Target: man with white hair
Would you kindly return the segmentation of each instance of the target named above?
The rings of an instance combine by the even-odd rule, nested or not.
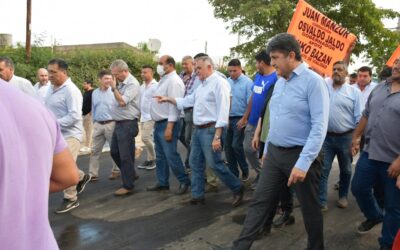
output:
[[[30,81],[24,78],[14,75],[14,71],[15,69],[13,61],[9,57],[1,56],[0,59],[0,79],[2,79],[29,95],[33,96],[37,95]]]
[[[174,98],[162,96],[157,97],[160,102],[168,102],[176,105],[181,110],[187,107],[193,106],[193,117],[194,129],[191,144],[191,150],[189,162],[192,169],[192,198],[190,204],[205,204],[204,191],[204,181],[205,163],[207,163],[214,171],[222,182],[230,188],[234,194],[232,206],[236,207],[240,205],[243,199],[244,187],[239,179],[226,167],[222,158],[222,149],[221,138],[223,129],[227,127],[229,119],[230,93],[230,89],[227,80],[214,71],[213,63],[210,57],[206,56],[196,59],[196,70],[201,83],[193,94],[182,98]]]
[[[122,187],[115,192],[114,195],[121,196],[132,193],[134,186],[134,180],[136,176],[135,172],[134,163],[135,158],[133,153],[135,150],[135,138],[138,133],[138,119],[140,115],[140,108],[139,104],[140,98],[140,88],[139,83],[135,77],[130,74],[129,68],[125,61],[119,59],[112,62],[110,69],[114,78],[111,84],[111,89],[115,98],[115,104],[112,109],[113,120],[115,120],[115,127],[112,139],[110,150],[111,155],[114,161],[121,171],[122,183]]]

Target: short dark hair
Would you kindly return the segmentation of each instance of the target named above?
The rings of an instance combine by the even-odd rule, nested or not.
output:
[[[106,75],[112,75],[111,71],[109,70],[103,69],[105,70],[101,70],[98,74],[98,78],[100,79],[104,77]]]
[[[339,61],[334,62],[333,66],[337,65],[338,64],[343,65],[346,71],[347,71],[348,68],[347,63],[341,60]]]
[[[241,67],[241,63],[239,59],[231,59],[233,60],[229,61],[228,66],[232,66]]]
[[[295,59],[299,61],[303,60],[302,59],[300,50],[300,46],[298,42],[294,36],[290,34],[286,33],[280,33],[271,38],[272,39],[268,42],[266,50],[269,55],[272,52],[277,51],[281,52],[287,55],[291,52],[295,52]]]
[[[83,81],[86,83],[91,85],[92,87],[93,85],[93,80],[89,78],[87,78]]]
[[[358,69],[357,73],[362,72],[368,72],[371,77],[372,75],[372,69],[370,67],[366,66],[362,66],[362,67]]]
[[[207,55],[207,57],[209,56],[205,53],[199,53],[195,55],[194,58],[195,59],[197,59],[201,57],[206,57]]]
[[[351,78],[357,78],[357,76],[358,78],[357,73],[353,73],[348,76]]]
[[[152,69],[150,70],[154,71],[154,68],[150,65],[144,65],[143,64],[142,69]]]
[[[66,71],[68,70],[68,66],[67,62],[63,59],[59,58],[53,58],[55,59],[51,59],[48,63],[48,65],[52,65],[56,64],[58,67],[58,68]]]
[[[175,69],[176,63],[173,57],[171,56],[167,56],[166,61],[166,63],[172,65]]]
[[[271,59],[269,55],[264,48],[263,50],[259,51],[256,55],[255,57],[256,61],[260,62],[264,62],[265,64],[270,65],[271,61]]]
[[[378,76],[381,81],[383,81],[392,76],[392,67],[390,67],[386,65],[385,65],[381,71]]]
[[[12,69],[14,69],[14,64],[11,58],[10,58],[6,56],[0,56],[0,62],[4,62],[6,66]]]

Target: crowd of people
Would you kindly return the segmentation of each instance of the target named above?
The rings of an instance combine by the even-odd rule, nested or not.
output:
[[[57,58],[50,60],[46,68],[37,70],[38,83],[33,86],[28,80],[14,75],[14,65],[11,59],[5,56],[0,57],[0,111],[5,119],[0,125],[0,172],[0,194],[7,203],[1,202],[0,219],[24,207],[10,197],[8,185],[24,185],[41,195],[41,211],[35,220],[42,219],[43,235],[34,237],[34,243],[50,249],[55,246],[54,238],[48,239],[44,235],[50,231],[47,218],[48,201],[43,183],[47,183],[51,191],[64,191],[64,199],[56,213],[65,213],[79,206],[78,196],[90,181],[99,181],[100,158],[104,145],[108,142],[113,163],[109,180],[121,178],[122,186],[113,193],[117,196],[132,195],[138,176],[136,169],[156,170],[154,184],[147,187],[147,191],[170,190],[170,170],[180,184],[174,194],[181,195],[191,191],[190,205],[205,204],[205,193],[218,191],[217,178],[233,192],[232,207],[238,207],[242,202],[246,185],[254,190],[242,231],[229,249],[249,249],[255,240],[268,234],[272,228],[296,223],[293,213],[293,197],[299,201],[308,238],[307,250],[324,250],[323,213],[328,211],[328,178],[336,156],[341,173],[335,187],[338,191],[337,207],[344,209],[348,206],[348,197],[350,189],[366,219],[356,230],[363,235],[382,222],[382,232],[379,241],[381,249],[391,249],[400,227],[400,130],[395,128],[400,121],[400,57],[391,69],[385,68],[380,75],[381,83],[372,82],[372,69],[364,65],[354,74],[348,74],[348,58],[334,63],[331,76],[326,78],[309,68],[302,60],[299,44],[292,35],[281,33],[272,38],[264,49],[255,55],[257,73],[253,80],[244,73],[240,60],[232,59],[228,64],[228,77],[216,70],[212,58],[202,52],[193,57],[185,56],[182,60],[182,72],[178,75],[174,58],[165,54],[159,58],[156,70],[150,65],[143,65],[141,69],[142,84],[131,74],[127,63],[119,59],[111,62],[109,69],[102,69],[98,74],[98,88],[94,88],[94,81],[88,78],[83,85],[83,95],[68,75],[68,65],[65,60]],[[90,153],[89,173],[82,172],[75,164],[80,151]],[[139,138],[147,158],[135,168],[135,154]],[[0,239],[17,248],[27,242],[12,242],[4,228],[0,225]],[[23,169],[9,168],[30,163],[38,167],[38,173],[29,176]],[[24,219],[12,216],[6,220],[6,224],[24,227]],[[185,155],[180,155],[176,147],[180,141],[187,150]],[[13,183],[15,171],[27,184]],[[352,179],[353,157],[360,153]],[[35,226],[30,225],[26,233],[34,235]],[[154,78],[154,70],[161,77],[158,83]],[[31,202],[26,193],[19,193]],[[19,145],[7,149],[4,145]],[[47,169],[39,171],[41,165]]]

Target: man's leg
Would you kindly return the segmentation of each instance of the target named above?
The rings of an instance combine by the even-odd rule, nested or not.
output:
[[[327,198],[328,181],[330,172],[332,167],[332,163],[336,154],[334,146],[334,138],[330,136],[327,136],[322,147],[323,154],[324,156],[321,175],[319,187],[319,198],[321,206],[323,209],[327,208]]]
[[[185,125],[185,140],[187,147],[187,153],[185,161],[185,166],[186,168],[190,168],[189,160],[190,156],[191,146],[191,140],[193,128],[193,111],[185,111],[185,119],[184,117]]]
[[[154,125],[154,121],[145,121],[147,122],[142,122],[141,125],[142,140],[145,146],[147,154],[147,161],[155,161],[155,155],[154,142],[153,135]]]
[[[351,186],[351,190],[357,201],[357,203],[364,215],[368,220],[375,221],[381,220],[383,216],[383,212],[378,205],[376,200],[372,193],[372,189],[375,183],[378,178],[378,167],[374,165],[373,161],[368,159],[368,153],[364,151],[361,154],[356,166]]]
[[[190,163],[192,171],[191,177],[192,183],[191,190],[192,194],[192,198],[197,199],[204,199],[204,176],[205,160],[204,155],[202,151],[201,144],[199,138],[198,131],[196,128],[193,132],[193,134],[191,144],[191,148]]]
[[[351,147],[352,134],[348,134],[350,135],[345,135],[337,138],[337,145],[336,145],[338,161],[340,170],[339,193],[339,200],[337,204],[340,207],[347,207],[347,199],[350,186],[352,170],[352,165],[351,167],[352,162]]]
[[[71,137],[67,138],[66,137],[66,141],[69,149],[75,162],[76,162],[81,144],[80,143],[78,139]],[[70,200],[73,201],[77,200],[77,195],[76,186],[72,186],[64,190],[64,199]],[[78,168],[79,178],[80,182],[82,180],[84,176],[84,172],[82,171]]]
[[[98,177],[99,175],[99,164],[100,158],[102,151],[102,149],[104,145],[106,140],[105,135],[105,126],[98,123],[95,123],[93,127],[93,132],[92,145],[90,158],[89,165],[89,173],[92,177]]]
[[[286,181],[286,177],[279,168],[273,152],[269,148],[266,159],[261,170],[259,180],[251,201],[244,224],[243,228],[238,239],[233,242],[233,250],[246,250],[250,248],[257,235],[264,227],[267,228],[271,226],[273,216],[275,212],[279,199],[279,193]]]
[[[104,135],[106,140],[110,146],[111,146],[113,134],[115,129],[115,122],[110,122],[110,123],[103,125],[104,131]],[[112,161],[112,173],[119,174],[120,174],[120,170],[117,165],[116,165],[114,161]]]
[[[239,171],[235,154],[233,147],[233,128],[230,120],[227,130],[224,142],[224,146],[225,156],[227,160],[229,168],[229,170],[237,177],[239,177]]]
[[[231,120],[233,122],[232,127],[233,125],[233,140],[232,145],[235,156],[242,173],[242,178],[243,180],[247,180],[249,176],[249,168],[246,159],[243,147],[244,135],[244,130],[243,128],[239,129],[236,125],[240,118],[236,118]]]
[[[258,157],[258,151],[253,149],[252,146],[252,142],[256,128],[253,126],[248,124],[245,129],[245,134],[243,146],[245,155],[251,166],[257,174],[256,181],[258,177],[261,169],[261,165],[260,161]]]
[[[93,123],[92,118],[92,114],[91,112],[84,116],[83,117],[83,123],[85,135],[85,147],[91,148],[92,142]]]
[[[163,144],[165,140],[164,138],[164,134],[167,123],[168,122],[161,122],[157,123],[156,121],[154,128],[154,140],[155,144],[156,160],[156,168],[157,182],[159,182],[155,185],[158,185],[162,187],[169,187],[169,168],[166,156],[164,150]]]
[[[379,240],[381,247],[386,247],[391,248],[395,239],[396,235],[400,228],[400,189],[396,185],[396,178],[389,178],[387,170],[390,165],[391,164],[387,163],[379,162],[378,167],[379,174],[379,178],[384,185],[384,197],[385,211],[383,219],[382,229],[381,236]]]

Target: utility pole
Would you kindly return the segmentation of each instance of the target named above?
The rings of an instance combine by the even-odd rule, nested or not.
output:
[[[206,42],[205,40],[205,54],[207,54],[208,44],[207,40]]]
[[[31,0],[27,0],[27,8],[26,27],[26,63],[28,64],[30,63],[31,55],[31,12],[32,2]]]

